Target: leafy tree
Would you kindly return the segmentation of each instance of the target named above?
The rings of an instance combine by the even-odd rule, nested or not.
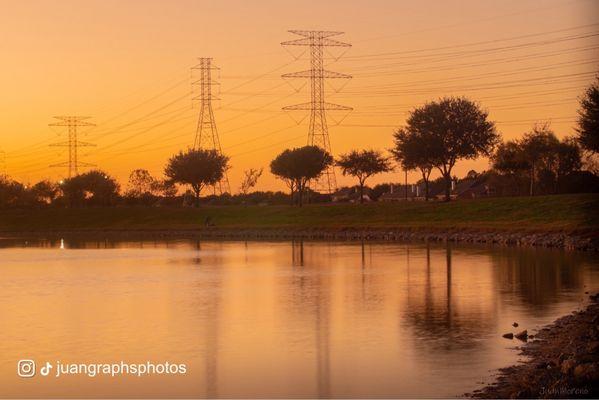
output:
[[[63,197],[66,204],[71,207],[82,206],[86,199],[86,189],[83,180],[79,175],[73,177],[65,179],[60,185]]]
[[[290,197],[292,206],[295,202],[294,197],[296,189],[295,169],[295,162],[292,151],[288,149],[278,155],[275,159],[271,161],[270,168],[271,173],[283,181],[288,187],[290,191]]]
[[[52,203],[56,198],[59,192],[59,188],[56,184],[51,182],[47,180],[44,180],[37,183],[30,188],[33,197],[37,203],[48,204]]]
[[[131,172],[129,177],[127,195],[132,197],[139,198],[153,194],[156,188],[156,181],[154,177],[150,174],[148,170],[144,169],[136,169]]]
[[[477,104],[463,97],[450,97],[427,103],[422,107],[412,111],[407,121],[405,130],[427,141],[429,152],[426,157],[430,163],[440,171],[445,181],[445,200],[450,201],[452,170],[458,160],[463,159],[473,159],[482,155],[486,156],[490,155],[499,139],[493,122],[487,121],[488,113],[480,109]]]
[[[80,206],[85,204],[106,206],[113,205],[118,197],[119,185],[115,179],[111,177],[106,173],[100,170],[94,170],[69,178],[63,181],[61,187],[63,195],[70,206]]]
[[[512,175],[516,175],[524,171],[530,170],[529,163],[523,150],[522,147],[518,141],[513,140],[502,143],[498,146],[496,151],[492,157],[491,157],[493,168],[499,172]]]
[[[523,157],[526,159],[529,169],[530,186],[529,187],[529,195],[534,196],[536,175],[543,170],[550,170],[556,156],[555,151],[559,143],[558,139],[549,127],[549,124],[544,124],[536,124],[531,131],[525,133],[520,144],[523,153]]]
[[[580,169],[582,164],[580,148],[574,138],[565,138],[560,142],[547,124],[539,124],[534,126],[531,131],[524,134],[522,139],[509,141],[500,145],[492,158],[494,170],[513,177],[528,176],[528,195],[533,195],[536,191],[537,181],[542,192],[558,192],[564,177]]]
[[[586,91],[580,103],[581,108],[579,112],[578,126],[577,130],[579,134],[578,140],[584,149],[594,153],[599,153],[599,75],[595,81]]]
[[[163,196],[168,198],[176,196],[177,192],[176,185],[172,181],[168,179],[162,180],[154,180],[152,187],[152,192]]]
[[[300,148],[288,149],[279,154],[270,164],[270,169],[272,173],[284,181],[291,190],[292,203],[293,201],[294,190],[298,195],[298,203],[301,208],[303,202],[302,198],[307,185],[310,180],[319,177],[325,169],[329,167],[333,162],[333,158],[329,153],[317,146],[305,146]]]
[[[556,186],[561,185],[564,177],[569,176],[572,172],[580,170],[582,166],[582,155],[576,139],[569,137],[571,138],[566,138],[559,142],[556,149],[557,159],[553,168],[556,179]]]
[[[343,175],[350,175],[358,178],[360,194],[360,203],[363,203],[364,191],[364,187],[366,179],[374,175],[379,173],[391,171],[392,167],[387,157],[384,157],[379,151],[371,150],[364,150],[360,151],[354,150],[347,154],[341,155],[336,164],[341,168]]]
[[[0,176],[0,208],[9,208],[23,206],[25,202],[26,189],[24,185],[5,176]]]
[[[419,170],[425,185],[425,200],[428,201],[429,197],[429,186],[430,176],[434,167],[434,162],[433,155],[435,154],[434,141],[425,133],[409,131],[407,128],[400,128],[394,134],[395,147],[391,151],[398,162],[404,170]]]
[[[256,186],[258,180],[263,172],[263,167],[258,170],[252,168],[244,171],[244,177],[241,184],[240,188],[240,192],[244,195],[248,193],[250,189]]]
[[[391,188],[391,184],[387,183],[382,183],[384,184],[378,184],[373,187],[370,192],[370,196],[372,200],[377,200],[385,193],[389,192]]]
[[[170,158],[165,169],[165,175],[173,182],[190,186],[195,194],[196,206],[199,206],[200,195],[202,188],[208,185],[214,185],[221,180],[228,167],[229,158],[221,154],[215,150],[194,149],[190,149],[185,152],[182,151]]]

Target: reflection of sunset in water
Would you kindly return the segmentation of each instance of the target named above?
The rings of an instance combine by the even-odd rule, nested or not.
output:
[[[2,291],[0,295],[0,384],[3,396],[56,397],[109,396],[174,397],[367,397],[454,396],[471,389],[492,370],[515,361],[514,343],[501,338],[515,320],[525,329],[534,329],[577,307],[584,292],[599,287],[599,267],[590,255],[543,250],[414,244],[391,244],[216,242],[74,242],[65,239],[63,251],[59,242],[9,242],[0,250]],[[15,367],[20,358],[66,363],[147,362],[187,363],[187,375],[131,377],[79,376],[18,378]]]

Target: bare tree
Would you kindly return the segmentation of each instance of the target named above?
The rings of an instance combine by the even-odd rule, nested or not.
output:
[[[263,172],[263,168],[257,169],[250,168],[249,170],[244,170],[244,177],[241,184],[240,188],[240,192],[245,195],[249,192],[250,189],[256,186],[258,180]]]

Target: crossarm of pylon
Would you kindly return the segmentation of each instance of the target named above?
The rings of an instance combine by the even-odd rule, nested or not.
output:
[[[53,116],[53,118],[61,120],[83,120],[93,118],[90,116]]]
[[[332,103],[324,102],[321,109],[339,111],[343,110],[348,111],[353,110],[353,108],[345,106]],[[311,103],[304,103],[300,104],[292,105],[284,107],[283,106],[283,110],[312,110],[315,106]]]
[[[76,141],[75,144],[77,146],[90,146],[94,147],[97,145],[95,144],[86,142]]]
[[[335,31],[319,31],[297,30],[289,30],[288,32],[298,35],[306,37],[310,37],[312,35],[316,33],[320,36],[324,38],[327,37],[335,36],[343,34],[345,32]]]
[[[79,126],[77,127],[84,126],[96,126],[95,124],[86,122],[84,121],[76,121],[76,122],[69,123],[71,122],[61,122],[48,124],[48,126]]]
[[[70,163],[68,162],[61,162],[63,163],[58,163],[49,165],[49,167],[69,167]],[[77,166],[82,167],[95,167],[96,165],[94,164],[82,162],[78,162],[77,165]]]
[[[310,78],[314,77],[318,78],[335,79],[350,79],[353,77],[350,75],[344,74],[332,71],[326,70],[319,71],[317,70],[305,70],[305,71],[283,74],[282,77],[285,78]]]
[[[61,122],[50,123],[49,126],[95,126],[95,124],[90,122],[84,121],[82,120],[92,118],[88,116],[75,117],[65,116],[55,116],[53,117]]]
[[[215,70],[220,70],[220,67],[212,66],[208,67],[204,66],[202,66],[199,64],[190,68],[193,70],[208,70],[206,69]]]
[[[192,101],[213,100],[221,100],[220,98],[212,95],[206,96],[202,97],[204,96],[198,95],[200,96],[196,96],[192,97]]]
[[[192,85],[201,85],[205,84],[201,79],[200,80],[196,80],[191,82]],[[207,84],[211,85],[220,85],[220,83],[215,81],[212,81]]]
[[[323,38],[318,40],[318,46],[329,47],[351,47],[351,44],[327,38]],[[307,37],[305,38],[295,40],[282,42],[281,45],[286,46],[286,45],[293,46],[308,46],[315,45],[312,38]]]
[[[67,147],[73,145],[75,145],[79,147],[96,146],[96,144],[85,142],[77,141],[73,143],[67,142],[62,142],[50,144],[49,146],[54,147]]]

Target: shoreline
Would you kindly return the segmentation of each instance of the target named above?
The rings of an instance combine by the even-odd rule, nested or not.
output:
[[[495,382],[464,396],[475,398],[597,398],[599,394],[599,293],[590,296],[591,303],[584,309],[559,318],[551,324],[544,327],[535,335],[534,340],[529,341],[519,348],[520,354],[528,358],[524,362],[500,369]]]
[[[553,248],[565,250],[599,252],[599,232],[592,230],[583,230],[576,232],[549,232],[466,229],[439,229],[381,228],[365,228],[353,227],[329,228],[224,228],[208,227],[199,229],[97,229],[0,231],[0,239],[21,238],[49,239],[72,238],[121,240],[130,239],[207,239],[230,240],[321,240],[344,241],[361,241],[442,242],[527,247]]]

